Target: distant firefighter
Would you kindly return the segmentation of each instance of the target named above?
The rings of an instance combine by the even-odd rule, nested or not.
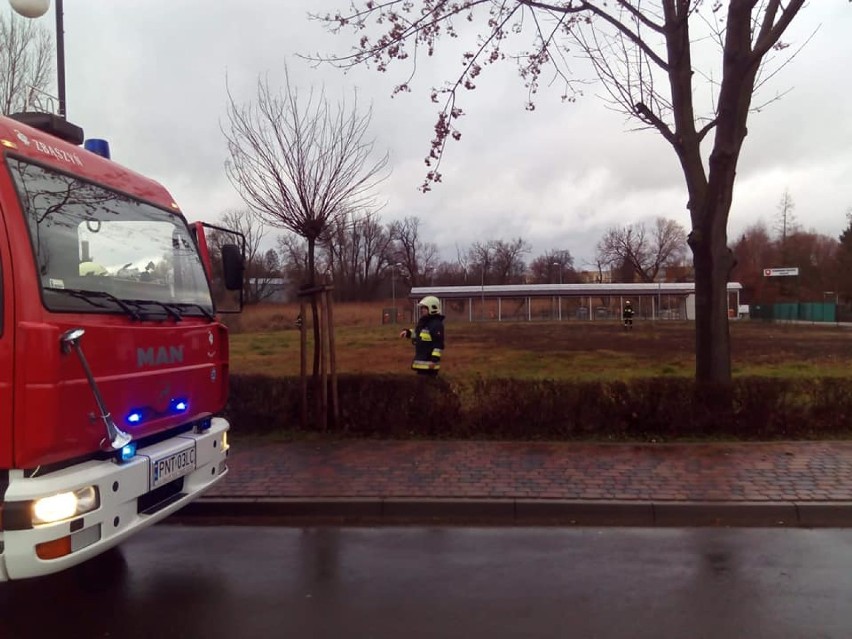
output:
[[[622,313],[622,318],[625,331],[626,330],[632,330],[633,326],[633,321],[634,311],[632,307],[631,303],[628,299],[625,303]]]

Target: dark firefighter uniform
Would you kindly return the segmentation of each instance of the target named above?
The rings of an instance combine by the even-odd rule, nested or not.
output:
[[[415,354],[410,368],[419,374],[435,376],[439,373],[444,346],[444,317],[440,312],[440,302],[430,295],[422,300],[419,306],[426,309],[419,319],[414,329],[406,329],[402,335],[410,338],[415,349]]]
[[[628,301],[623,308],[622,317],[625,328],[632,328],[634,312],[630,302]]]

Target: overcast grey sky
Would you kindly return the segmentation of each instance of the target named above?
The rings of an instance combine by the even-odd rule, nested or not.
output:
[[[368,69],[313,68],[295,55],[347,50],[353,36],[333,36],[307,17],[307,12],[347,7],[349,0],[64,0],[68,117],[91,136],[109,139],[115,161],[160,180],[172,193],[189,219],[216,220],[225,209],[243,207],[223,171],[228,152],[220,127],[225,118],[225,75],[237,100],[252,100],[258,75],[268,73],[272,84],[279,84],[285,60],[298,87],[323,86],[332,97],[357,89],[363,105],[372,103],[376,149],[389,151],[392,175],[379,189],[384,222],[414,215],[423,220],[423,239],[435,242],[445,260],[474,241],[522,237],[533,245],[531,258],[551,249],[569,249],[580,269],[592,261],[595,245],[608,227],[665,216],[689,227],[684,181],[672,149],[653,131],[631,131],[636,124],[607,109],[594,86],[575,104],[561,104],[558,88],[541,91],[535,112],[524,111],[526,93],[511,64],[486,69],[476,91],[463,95],[462,141],[449,144],[442,168],[443,182],[427,194],[419,192],[437,110],[429,100],[429,90],[459,68],[456,55],[423,62],[411,93],[391,98],[391,88],[407,74],[402,67],[380,74]],[[852,58],[852,8],[846,0],[811,0],[785,39],[795,47],[817,30],[807,47],[765,87],[755,103],[764,103],[778,92],[790,92],[752,116],[740,165],[729,229],[731,242],[747,226],[762,219],[770,226],[785,188],[795,201],[795,215],[802,227],[836,237],[846,225],[845,213],[852,205],[852,88],[849,81]],[[53,30],[53,10],[41,20]]]

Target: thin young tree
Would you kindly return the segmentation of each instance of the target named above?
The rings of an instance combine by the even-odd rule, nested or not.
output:
[[[307,266],[305,288],[313,289],[317,286],[316,245],[333,220],[355,209],[369,210],[374,207],[373,188],[386,177],[387,155],[375,158],[373,151],[374,143],[368,136],[372,113],[371,109],[360,111],[356,92],[350,105],[343,99],[333,105],[324,92],[312,89],[304,96],[293,83],[285,66],[283,88],[278,92],[271,86],[268,77],[258,78],[255,100],[244,104],[239,102],[227,88],[227,124],[223,128],[230,156],[226,168],[229,179],[255,214],[268,225],[288,230],[304,238],[307,244]],[[311,299],[314,345],[321,341],[316,298]],[[319,368],[319,349],[314,347],[313,370],[316,378]]]
[[[776,207],[777,212],[775,218],[774,230],[776,231],[780,244],[782,252],[786,250],[787,238],[801,230],[801,225],[799,224],[794,211],[796,205],[788,189],[785,190]]]
[[[19,17],[13,13],[0,14],[0,110],[4,115],[39,108],[44,108],[53,79],[54,68],[53,57],[55,49],[50,31],[38,21]]]
[[[441,105],[427,161],[426,189],[441,179],[440,162],[448,139],[459,139],[458,119],[464,114],[458,102],[461,91],[475,89],[486,66],[505,60],[516,60],[529,97],[528,108],[533,109],[542,73],[550,67],[563,88],[563,98],[573,102],[583,91],[567,62],[579,53],[591,62],[613,105],[638,122],[640,127],[655,130],[668,142],[679,161],[686,184],[692,227],[688,239],[693,255],[696,284],[696,380],[729,385],[731,380],[730,338],[727,314],[727,283],[734,261],[727,244],[727,227],[738,163],[756,87],[781,68],[766,66],[772,54],[790,46],[780,39],[805,5],[805,0],[733,0],[710,2],[702,0],[385,0],[352,1],[349,9],[318,16],[334,32],[351,29],[357,39],[352,54],[318,58],[343,67],[370,63],[383,72],[395,61],[411,64],[411,74],[394,89],[407,92],[420,61],[433,55],[442,39],[456,43],[469,36],[471,45],[462,54],[460,71],[431,93],[432,100]],[[526,48],[508,50],[510,40],[528,37]],[[703,56],[706,43],[716,43],[720,56]],[[711,68],[701,70],[696,63],[711,59]],[[701,113],[699,100],[705,100],[710,107]],[[709,151],[701,144],[711,139]]]

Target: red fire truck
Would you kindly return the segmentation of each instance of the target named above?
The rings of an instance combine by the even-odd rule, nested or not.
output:
[[[164,187],[108,159],[103,141],[85,142],[80,128],[48,114],[24,114],[0,119],[0,465],[0,582],[54,573],[91,558],[169,515],[203,493],[227,474],[228,422],[219,416],[225,405],[228,385],[228,334],[217,316],[224,298],[241,298],[244,238],[220,228],[206,235],[201,224],[190,226]]]

